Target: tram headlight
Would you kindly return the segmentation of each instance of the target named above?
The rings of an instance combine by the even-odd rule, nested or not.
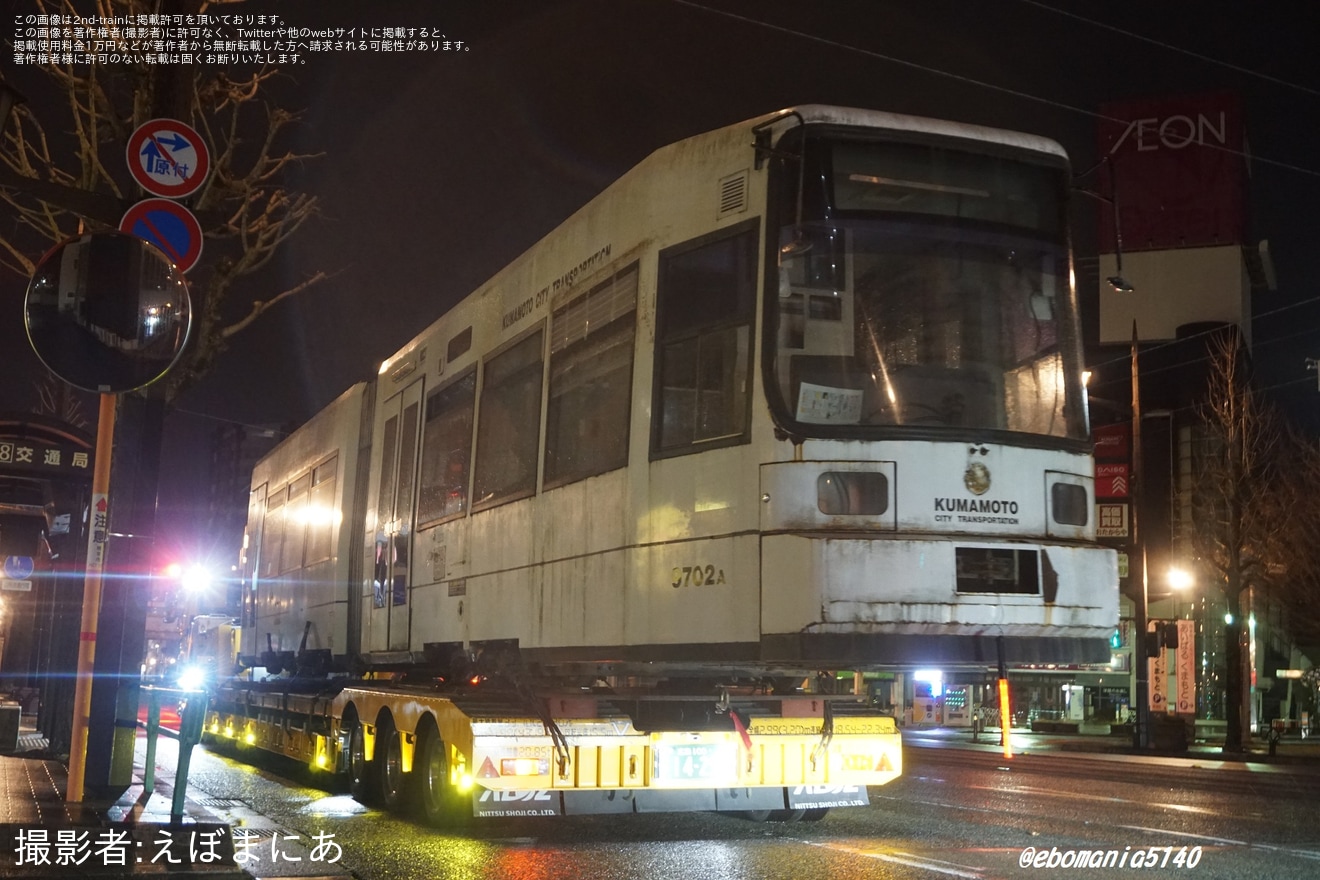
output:
[[[1089,516],[1089,506],[1087,502],[1087,493],[1084,486],[1068,483],[1058,482],[1051,485],[1051,505],[1052,517],[1056,523],[1068,525],[1086,526]]]
[[[818,508],[824,515],[862,515],[879,516],[887,512],[889,499],[888,478],[884,473],[870,471],[860,472],[827,471],[820,474],[817,480]]]

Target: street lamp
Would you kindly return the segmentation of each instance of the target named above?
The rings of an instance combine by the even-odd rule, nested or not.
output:
[[[1142,481],[1144,472],[1142,455],[1141,410],[1139,378],[1139,340],[1136,322],[1134,318],[1130,354],[1132,470],[1131,481],[1132,506],[1131,515],[1131,534],[1132,564],[1130,573],[1140,585],[1140,593],[1135,612],[1136,641],[1134,678],[1135,720],[1133,734],[1133,746],[1138,752],[1150,746],[1149,725],[1149,665],[1146,655],[1146,637],[1149,601],[1145,547],[1139,531],[1143,498]]]
[[[1134,597],[1136,640],[1134,680],[1135,720],[1133,735],[1133,745],[1135,750],[1145,750],[1153,744],[1150,734],[1150,715],[1149,662],[1146,649],[1150,599],[1145,540],[1140,528],[1144,513],[1144,467],[1142,441],[1142,424],[1145,417],[1162,417],[1172,419],[1172,411],[1157,410],[1143,415],[1141,406],[1139,364],[1139,339],[1136,321],[1133,320],[1130,352],[1132,468],[1131,481],[1132,510],[1131,523],[1132,575],[1140,585],[1140,597]]]
[[[1191,572],[1178,566],[1171,566],[1168,570],[1166,577],[1167,584],[1173,589],[1177,591],[1184,591],[1192,588],[1195,584],[1195,579]]]

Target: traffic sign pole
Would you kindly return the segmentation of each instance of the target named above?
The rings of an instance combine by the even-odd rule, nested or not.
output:
[[[74,708],[66,794],[66,802],[77,803],[83,800],[96,642],[107,534],[108,512],[105,508],[105,501],[108,497],[115,417],[116,394],[104,393],[100,395],[97,438],[94,456],[92,491],[93,503],[89,527],[88,548],[74,702]]]

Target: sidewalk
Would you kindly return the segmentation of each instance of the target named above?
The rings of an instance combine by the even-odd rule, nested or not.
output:
[[[66,803],[67,769],[64,763],[45,756],[46,739],[30,727],[25,716],[15,754],[0,755],[0,878],[67,878],[73,876],[99,878],[192,878],[196,880],[250,880],[250,876],[235,864],[231,827],[191,800],[185,800],[181,822],[172,822],[172,773],[163,781],[159,769],[153,792],[143,791],[141,766],[134,767],[133,783],[118,798]]]

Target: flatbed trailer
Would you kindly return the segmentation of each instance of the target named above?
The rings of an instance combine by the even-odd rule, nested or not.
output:
[[[212,697],[204,732],[211,738],[282,755],[327,773],[347,775],[355,795],[443,827],[476,817],[683,811],[739,811],[757,818],[817,818],[830,808],[868,804],[867,787],[886,784],[902,773],[901,740],[893,718],[871,710],[856,697],[812,694],[707,696],[569,692],[531,697],[514,689],[478,686],[444,693],[425,686],[353,681],[309,686],[275,682],[227,685]],[[652,729],[639,729],[633,718],[655,720]],[[690,721],[685,729],[672,729],[678,717]]]

